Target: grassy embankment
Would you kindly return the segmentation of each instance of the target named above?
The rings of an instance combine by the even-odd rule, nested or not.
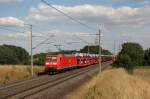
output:
[[[22,65],[0,65],[0,84],[4,84],[11,81],[22,79],[30,76],[30,66]],[[34,66],[34,72],[35,76],[38,72],[41,72],[45,69],[41,66]]]
[[[88,82],[84,85],[79,88],[69,95],[67,98],[72,99],[150,99],[150,69],[137,69],[134,71],[134,75],[130,75],[123,69],[111,69],[109,70],[104,71],[100,74],[99,74],[93,79],[89,82]]]

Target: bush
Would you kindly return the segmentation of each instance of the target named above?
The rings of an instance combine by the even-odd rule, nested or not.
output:
[[[142,46],[140,44],[136,43],[125,43],[122,45],[122,49],[120,53],[118,53],[124,55],[125,54],[129,55],[130,59],[131,58],[133,66],[134,65],[135,66],[139,66],[143,65],[144,52]]]
[[[120,51],[116,61],[115,63],[115,67],[116,66],[122,67],[126,69],[130,72],[132,72],[134,68],[134,66],[139,66],[143,65],[144,52],[142,46],[137,43],[131,43],[127,42],[129,43],[124,43],[122,46],[122,50]]]
[[[118,67],[122,67],[126,69],[129,73],[133,73],[133,68],[134,70],[133,66],[130,56],[126,54],[122,55],[119,55],[117,61],[114,63],[118,64],[113,66]]]
[[[46,53],[39,53],[41,54],[36,54],[32,57],[34,57],[34,65],[44,65],[45,57]]]

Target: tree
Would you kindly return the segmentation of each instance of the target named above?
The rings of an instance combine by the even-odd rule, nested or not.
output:
[[[117,64],[117,67],[123,67],[127,69],[129,71],[131,70],[132,71],[134,67],[135,66],[139,66],[143,65],[143,61],[144,53],[143,49],[141,45],[137,43],[133,43],[129,42],[128,43],[124,43],[122,46],[122,49],[119,54],[115,63],[116,66]]]
[[[23,48],[11,45],[1,45],[0,48],[0,64],[28,64],[29,59],[29,55],[27,51],[24,49]]]
[[[98,54],[99,52],[99,46],[92,45],[90,46],[89,47],[90,54]],[[106,55],[110,55],[113,54],[109,51],[105,49],[102,49],[101,47],[102,53],[102,54]],[[82,53],[88,53],[88,46],[86,46],[79,51]]]
[[[125,43],[122,45],[122,49],[120,53],[121,54],[125,54],[129,55],[130,59],[131,58],[133,65],[138,66],[139,66],[143,65],[143,61],[144,53],[143,49],[141,45],[137,43],[132,43],[128,42],[130,43]]]
[[[18,61],[17,57],[16,59],[16,55],[15,52],[14,54],[12,50],[4,46],[0,46],[0,64],[16,64]]]
[[[102,49],[102,54],[105,55],[111,55],[113,54],[109,51],[105,49]]]
[[[122,67],[126,69],[126,71],[127,69],[129,73],[132,73],[134,68],[133,67],[133,66],[130,56],[126,54],[122,55],[119,55],[115,63],[116,63],[118,64],[113,66],[118,67]]]
[[[34,65],[44,65],[45,57],[46,53],[39,53],[41,54],[37,54],[33,56],[34,58]]]
[[[146,50],[144,52],[144,65],[150,65],[150,48]]]

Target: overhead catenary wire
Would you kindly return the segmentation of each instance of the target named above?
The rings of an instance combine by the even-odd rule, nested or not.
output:
[[[12,25],[7,25],[3,24],[5,25],[1,24],[0,23],[0,27],[7,28],[11,28],[9,27],[16,28],[25,28],[23,27]]]
[[[90,43],[88,41],[84,40],[76,35],[73,36],[75,37],[83,42],[88,44],[88,48],[87,51],[89,55],[90,52],[90,44],[89,46]]]
[[[51,38],[49,37],[53,37],[51,36],[48,37],[48,38],[39,43],[34,47],[31,49],[34,49],[38,47],[42,44],[43,44]]]
[[[66,44],[70,44],[77,43],[82,43],[80,42],[66,42]]]
[[[50,8],[54,9],[58,12],[69,18],[69,19],[74,21],[74,22],[78,23],[83,26],[89,29],[93,30],[97,30],[97,29],[82,22],[76,19],[62,11],[51,5],[51,4],[44,0],[41,0],[44,4],[48,5]]]
[[[21,31],[13,29],[8,28],[9,26],[1,26],[0,24],[0,30],[5,30],[6,31],[13,32],[18,33],[16,32],[21,33],[26,33],[30,31]],[[34,35],[31,37],[48,37],[46,36]],[[6,28],[4,27],[8,27]],[[40,33],[41,33],[41,32],[40,31]]]
[[[83,42],[90,44],[91,43],[83,39],[76,35],[71,35],[74,37],[82,41]]]
[[[42,2],[51,8],[62,14],[71,20],[87,28],[91,30],[97,30],[97,29],[86,24],[81,22],[78,20],[69,15],[62,11],[51,5],[51,4],[44,0],[41,0]],[[36,45],[38,45],[38,46],[42,44],[40,43]],[[47,40],[44,40],[45,43]],[[36,46],[35,45],[35,47],[36,47]]]
[[[2,30],[5,30],[10,32],[14,32],[25,33],[25,31],[22,31],[11,29],[6,28],[2,26],[0,26],[1,31]]]

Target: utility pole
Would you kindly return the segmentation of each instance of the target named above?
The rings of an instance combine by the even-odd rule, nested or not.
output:
[[[99,36],[96,36],[95,41],[95,45],[99,45]],[[98,33],[98,35],[99,35],[99,34]]]
[[[114,41],[114,56],[116,53],[116,45]]]
[[[90,47],[88,42],[88,54],[90,54]]]
[[[31,53],[30,51],[31,55],[31,76],[33,76],[33,51],[32,44],[33,46],[32,37],[32,25],[30,25],[30,45]]]
[[[99,28],[99,71],[101,74],[101,30]]]
[[[61,46],[63,45],[59,44],[58,45],[54,45],[58,50],[59,51],[63,50],[61,48]]]
[[[31,68],[30,67],[31,76],[33,76],[33,49],[32,44],[33,46],[32,39],[33,35],[32,34],[32,25],[30,24],[23,24],[29,26],[30,28],[30,52],[31,54],[30,59],[31,57],[30,62],[30,66]]]

